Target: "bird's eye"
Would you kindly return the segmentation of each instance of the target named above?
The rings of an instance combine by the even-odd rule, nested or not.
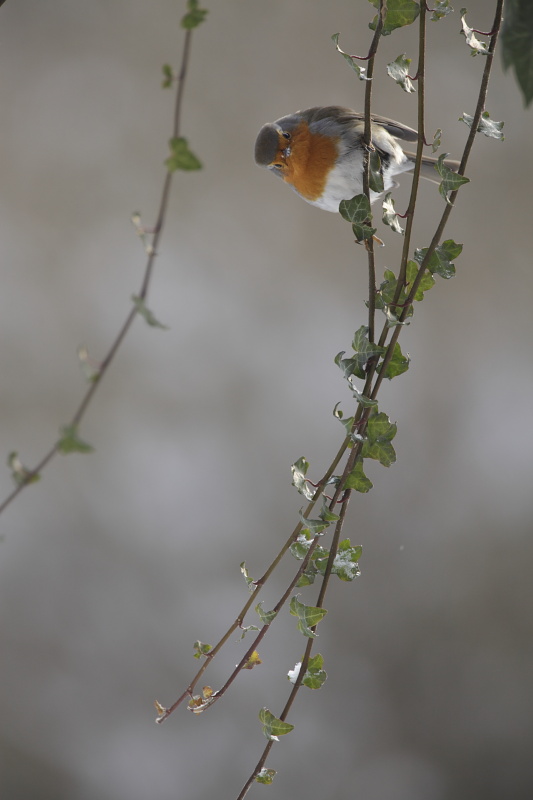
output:
[[[282,132],[282,135],[286,140],[290,140],[291,138],[291,134],[288,132]]]
[[[275,168],[280,169],[283,167],[283,164],[279,163],[275,163],[271,165]]]

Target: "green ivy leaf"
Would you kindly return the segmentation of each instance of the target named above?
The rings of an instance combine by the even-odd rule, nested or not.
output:
[[[405,357],[402,352],[398,342],[397,341],[394,347],[393,354],[385,371],[384,377],[390,380],[405,372],[409,369],[410,360],[409,357]],[[381,372],[381,364],[378,367],[378,372]]]
[[[332,522],[339,520],[339,516],[330,510],[330,508],[328,507],[325,499],[323,499],[322,507],[319,515],[321,519],[329,525]]]
[[[362,458],[358,458],[351,472],[347,477],[345,484],[345,489],[352,489],[361,493],[367,493],[373,486],[372,482],[366,476],[363,469],[363,462]]]
[[[11,475],[16,485],[19,486],[29,485],[40,480],[41,477],[39,473],[35,473],[31,470],[24,466],[20,460],[17,452],[15,450],[9,454],[7,461],[8,466],[11,471]]]
[[[324,660],[321,654],[317,654],[309,659],[307,669],[301,683],[311,689],[320,689],[327,678],[327,674],[323,668]],[[295,684],[301,669],[301,661],[295,665],[294,669],[289,671],[288,678],[291,683]]]
[[[367,438],[363,445],[361,453],[361,458],[371,458],[376,460],[384,466],[388,467],[396,461],[396,456],[394,448],[391,443],[396,434],[397,430],[396,424],[391,422],[387,415],[383,411],[370,416],[366,430]]]
[[[327,613],[326,609],[304,605],[298,601],[297,596],[292,596],[290,604],[290,613],[298,618],[298,630],[305,636],[311,638],[316,638],[317,634],[310,629],[317,625],[324,617]]]
[[[379,194],[384,191],[384,185],[381,159],[377,150],[375,149],[370,151],[369,166],[369,188],[373,191]]]
[[[351,223],[362,223],[372,218],[370,211],[370,204],[368,198],[363,194],[359,194],[348,200],[341,200],[339,207],[339,212],[344,219]]]
[[[362,546],[352,547],[349,538],[341,542],[334,560],[332,568],[332,573],[338,576],[340,580],[350,582],[360,575],[360,571],[358,562],[362,554]]]
[[[248,588],[251,593],[255,590],[254,580],[249,574],[244,561],[240,565],[240,570],[243,575],[246,582]]]
[[[432,152],[434,153],[439,149],[441,145],[442,129],[439,128],[435,133],[431,144]]]
[[[276,770],[272,769],[263,768],[258,774],[255,778],[255,781],[259,783],[268,785],[272,784],[274,778],[276,774]]]
[[[292,484],[297,488],[298,492],[304,496],[307,500],[311,501],[315,495],[315,491],[307,481],[305,478],[310,463],[304,457],[300,457],[291,467],[292,477]]]
[[[403,234],[404,230],[401,225],[397,214],[395,210],[394,201],[392,198],[392,193],[388,192],[385,196],[383,201],[382,208],[383,213],[382,216],[382,222],[390,227],[395,233]]]
[[[530,0],[507,0],[505,4],[505,13],[502,33],[500,38],[502,50],[502,58],[504,70],[510,68],[514,70],[516,79],[522,94],[525,106],[529,105],[533,99],[533,8]]]
[[[76,425],[69,425],[61,427],[60,431],[61,437],[57,444],[57,451],[63,454],[67,454],[75,452],[82,453],[90,453],[95,450],[92,446],[81,439],[78,434],[78,429]]]
[[[411,59],[407,58],[405,53],[398,56],[395,60],[387,65],[387,73],[405,92],[410,93],[415,92],[415,88],[409,76],[409,68],[411,64]]]
[[[469,179],[457,173],[451,169],[444,163],[444,159],[447,157],[448,153],[442,153],[439,157],[435,165],[435,169],[442,179],[438,190],[447,203],[449,203],[449,196],[450,192],[455,191],[462,185],[469,182]]]
[[[172,67],[168,64],[164,64],[162,68],[163,75],[162,88],[169,88],[172,86],[174,78],[174,73]]]
[[[359,60],[342,51],[338,43],[339,38],[340,34],[336,33],[331,36],[331,38],[335,44],[337,50],[340,54],[354,71],[360,80],[368,80],[366,74],[366,68],[360,65]]]
[[[176,137],[169,140],[170,156],[165,160],[165,164],[169,172],[172,173],[178,170],[190,171],[202,169],[202,165],[200,161],[196,156],[189,148],[187,140],[183,137]]]
[[[293,730],[294,726],[289,724],[274,716],[267,708],[263,708],[259,713],[259,718],[263,725],[263,733],[268,740],[278,741],[279,736],[287,734]]]
[[[261,620],[264,625],[269,625],[276,616],[278,611],[273,610],[265,612],[262,607],[264,601],[261,601],[256,605],[254,609],[259,616]]]
[[[384,26],[382,31],[382,35],[388,35],[397,28],[409,25],[415,21],[419,14],[419,4],[413,0],[388,0],[386,15]],[[376,29],[378,17],[376,16],[373,21],[369,23],[369,27],[372,31]],[[369,0],[375,8],[379,8],[379,0]]]
[[[486,55],[489,53],[489,49],[485,43],[478,40],[472,28],[467,25],[465,18],[468,9],[463,8],[460,10],[462,30],[461,32],[465,37],[467,45],[471,48],[471,56],[475,56],[479,54]]]
[[[449,4],[449,0],[437,0],[430,5],[434,6],[430,20],[433,21],[438,21],[446,16],[454,10]]]
[[[494,138],[501,141],[505,138],[502,132],[504,121],[497,121],[490,119],[489,114],[486,110],[482,115],[477,130],[478,132],[483,134],[489,138]],[[458,121],[462,121],[470,127],[472,127],[474,117],[464,112]]]
[[[414,297],[415,301],[422,301],[424,297],[424,293],[430,289],[435,285],[435,280],[430,272],[426,272],[422,278]],[[408,294],[415,279],[418,273],[419,267],[414,261],[409,260],[407,264],[406,275],[407,284],[406,287],[406,293]]]
[[[164,325],[158,321],[152,312],[147,307],[144,300],[140,297],[133,294],[131,298],[139,314],[151,327],[155,327],[164,330],[168,330],[168,326]]]
[[[367,240],[372,239],[377,230],[377,229],[366,225],[362,225],[355,223],[352,226],[352,230],[354,234],[355,238],[358,243]]]
[[[194,658],[199,659],[206,656],[211,650],[212,646],[208,644],[203,643],[197,639],[193,646],[195,652],[194,654]]]
[[[204,20],[208,12],[209,11],[199,7],[198,0],[188,0],[187,5],[188,12],[183,17],[181,21],[181,26],[187,30],[192,30],[201,24]]]
[[[334,361],[337,366],[342,370],[345,378],[354,375],[363,380],[366,378],[364,367],[365,362],[361,362],[361,360],[358,356],[351,358],[343,359],[345,351],[342,351],[336,355]]]
[[[321,533],[324,530],[329,526],[329,522],[326,522],[322,519],[309,519],[304,516],[301,509],[299,512],[299,518],[303,525],[303,530],[308,530],[313,537],[317,534]]]
[[[440,245],[436,247],[434,252],[428,262],[427,267],[431,273],[440,275],[442,278],[449,279],[455,275],[455,266],[451,260],[455,258],[462,252],[463,246],[450,239],[445,241]],[[427,252],[427,248],[423,248],[415,250],[415,260],[421,266]]]

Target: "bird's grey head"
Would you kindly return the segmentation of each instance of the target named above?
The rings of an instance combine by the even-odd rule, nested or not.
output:
[[[259,166],[268,167],[275,161],[280,149],[280,137],[282,130],[278,124],[274,123],[267,123],[260,130],[255,143],[255,161]]]

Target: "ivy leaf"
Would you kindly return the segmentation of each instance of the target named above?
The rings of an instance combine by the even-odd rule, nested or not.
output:
[[[163,75],[162,88],[171,88],[174,78],[174,73],[172,67],[168,64],[164,64],[162,68]]]
[[[350,582],[360,575],[360,571],[358,562],[362,554],[362,546],[352,547],[349,539],[345,539],[339,545],[338,550],[333,563],[332,569],[332,573],[338,576],[340,580]]]
[[[434,252],[430,258],[427,265],[428,270],[433,274],[439,274],[442,278],[449,279],[455,275],[455,266],[451,260],[455,258],[462,252],[463,246],[454,242],[453,240],[449,239],[436,247]],[[427,248],[415,249],[415,261],[421,266],[427,252]]]
[[[469,182],[469,179],[455,172],[444,163],[444,159],[450,154],[444,153],[439,156],[439,157],[435,165],[435,169],[442,179],[438,190],[447,203],[449,203],[449,197],[450,192],[455,191],[462,185]]]
[[[273,610],[265,612],[262,607],[264,601],[260,601],[255,607],[254,609],[259,616],[261,620],[264,625],[269,625],[276,616],[278,611]]]
[[[164,330],[168,330],[168,326],[161,323],[157,320],[155,316],[147,307],[144,300],[140,297],[133,294],[131,298],[135,306],[137,311],[150,326]]]
[[[370,211],[370,204],[368,198],[363,194],[359,194],[348,200],[341,200],[339,207],[339,212],[344,219],[351,223],[362,223],[372,218]]]
[[[254,650],[247,661],[245,663],[242,668],[243,670],[245,669],[250,670],[259,665],[263,663],[259,656],[256,650]]]
[[[195,652],[194,654],[194,658],[199,659],[207,655],[211,651],[212,647],[211,645],[203,643],[198,640],[194,643],[193,648]]]
[[[69,425],[61,427],[60,431],[61,437],[57,444],[57,451],[63,454],[67,454],[75,452],[82,453],[89,453],[95,451],[92,446],[81,439],[78,434],[78,430],[76,425]]]
[[[268,740],[278,741],[279,736],[287,734],[293,730],[294,726],[285,722],[280,719],[275,717],[267,708],[263,708],[259,713],[259,718],[263,725],[263,733]]]
[[[342,370],[345,378],[347,378],[352,375],[364,380],[366,376],[364,369],[364,365],[366,362],[361,363],[361,359],[357,356],[353,358],[344,359],[343,357],[346,351],[342,351],[336,355],[334,361],[337,366]]]
[[[313,489],[305,478],[305,476],[309,467],[309,462],[304,457],[300,457],[291,467],[292,477],[292,484],[297,488],[298,492],[304,496],[307,500],[311,501],[315,494],[315,490]]]
[[[359,61],[355,58],[344,52],[340,47],[338,43],[339,38],[340,34],[336,33],[331,36],[331,38],[335,44],[337,50],[343,57],[349,65],[354,71],[360,80],[368,80],[368,78],[365,73],[366,73],[366,68],[360,65]]]
[[[407,58],[405,53],[398,56],[395,60],[387,65],[387,73],[405,92],[410,93],[415,92],[415,88],[409,76],[409,68],[411,63],[411,59]]]
[[[15,450],[9,454],[7,461],[8,466],[11,471],[11,475],[16,485],[21,486],[32,484],[40,480],[40,474],[36,473],[24,466],[20,460],[17,452]]]
[[[338,515],[331,511],[327,504],[324,498],[321,510],[319,514],[320,518],[329,525],[332,522],[339,520],[339,515]]]
[[[431,21],[438,21],[446,16],[454,10],[449,4],[449,0],[437,0],[431,4],[434,6],[432,15],[430,18]]]
[[[352,230],[354,234],[355,238],[358,243],[363,242],[361,241],[372,239],[378,228],[373,228],[367,225],[363,225],[355,223],[352,226]]]
[[[322,654],[317,654],[309,659],[307,669],[301,683],[311,689],[320,689],[327,678],[327,674],[323,668],[324,660]],[[288,678],[292,684],[295,684],[300,672],[301,666],[301,661],[295,665],[294,669],[288,672]]]
[[[386,349],[370,341],[368,337],[368,326],[363,325],[354,333],[354,337],[352,341],[352,348],[357,355],[361,364],[365,364],[372,357],[376,355],[381,355]]]
[[[193,152],[189,148],[187,140],[183,137],[175,137],[169,140],[170,155],[165,161],[165,165],[170,173],[180,170],[189,171],[198,170],[202,168],[202,164]]]
[[[373,191],[379,194],[384,191],[384,185],[381,159],[377,150],[375,149],[370,151],[369,166],[369,188]]]
[[[347,477],[345,484],[345,489],[352,489],[361,493],[367,493],[373,486],[372,482],[368,479],[363,470],[363,461],[361,457],[359,457],[356,462],[353,469]]]
[[[442,129],[439,128],[435,133],[431,144],[432,152],[434,153],[439,149],[441,145]]]
[[[274,776],[278,773],[273,769],[262,768],[261,770],[255,778],[255,781],[259,783],[268,785],[272,784]]]
[[[533,9],[529,0],[507,0],[505,7],[505,15],[501,37],[502,57],[504,71],[511,67],[514,71],[516,79],[523,96],[524,104],[527,108],[533,99]]]
[[[408,356],[404,356],[397,341],[394,347],[393,354],[388,364],[384,374],[384,377],[390,380],[405,372],[409,369],[410,360]],[[378,372],[381,372],[381,364],[378,367]]]
[[[429,271],[425,273],[420,282],[414,297],[415,301],[422,301],[424,297],[424,293],[430,289],[435,285],[435,280]],[[406,279],[407,283],[406,288],[406,292],[409,293],[412,285],[418,273],[419,266],[413,261],[409,260],[407,264],[406,275]]]
[[[353,382],[350,381],[350,386],[352,393],[358,404],[359,404],[364,408],[373,407],[378,405],[378,401],[370,398],[362,393],[354,386]]]
[[[383,213],[382,216],[382,222],[390,227],[395,233],[403,234],[404,230],[401,226],[398,216],[395,210],[394,201],[392,198],[392,193],[388,192],[385,196],[382,206]]]
[[[310,629],[317,625],[324,617],[327,613],[326,609],[317,607],[307,606],[297,600],[297,596],[292,596],[290,604],[290,613],[298,618],[298,630],[305,636],[311,638],[316,638],[317,634]]]
[[[471,56],[475,56],[479,54],[486,55],[489,53],[489,49],[485,43],[478,40],[472,28],[467,25],[465,18],[468,9],[463,8],[460,10],[462,30],[461,32],[465,37],[467,45],[471,48]]]
[[[181,21],[181,26],[187,30],[192,30],[201,24],[204,20],[208,12],[209,11],[199,7],[198,0],[188,0],[187,5],[188,12],[183,17]]]
[[[383,411],[372,415],[369,419],[366,430],[367,438],[363,445],[361,453],[361,458],[371,458],[376,460],[384,466],[388,467],[396,461],[396,454],[394,448],[391,443],[397,432],[397,428],[396,424],[391,422],[387,415]]]
[[[308,531],[314,536],[320,533],[329,526],[330,523],[325,521],[322,519],[309,519],[304,516],[302,511],[300,509],[299,514],[299,518],[303,525],[303,529]]]
[[[240,570],[243,575],[246,582],[248,588],[250,592],[255,591],[254,580],[249,574],[244,561],[240,563]]]
[[[501,141],[505,138],[502,131],[504,125],[504,121],[497,121],[490,119],[489,114],[486,110],[482,115],[477,130],[478,132],[483,134],[489,138],[494,138]],[[462,121],[470,127],[472,127],[474,117],[464,112],[458,121]]]
[[[419,4],[413,0],[388,0],[385,22],[382,31],[382,35],[388,35],[397,28],[409,25],[415,21],[419,14]],[[369,23],[369,27],[372,31],[376,29],[378,17],[376,16],[373,21]],[[379,0],[369,0],[375,8],[379,8]]]

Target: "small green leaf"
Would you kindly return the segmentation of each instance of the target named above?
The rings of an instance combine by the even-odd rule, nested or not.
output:
[[[455,266],[451,260],[455,258],[462,252],[463,245],[455,243],[453,240],[449,239],[436,247],[434,252],[428,261],[427,268],[432,274],[439,274],[442,278],[449,279],[455,275]],[[415,261],[421,266],[427,252],[427,248],[415,249]]]
[[[309,659],[307,669],[301,683],[311,689],[320,689],[327,678],[327,674],[323,668],[324,660],[322,654],[317,654]],[[301,661],[295,665],[294,669],[289,671],[288,678],[292,684],[295,684],[301,669]]]
[[[312,638],[316,638],[317,634],[310,629],[317,625],[324,617],[327,613],[326,609],[304,605],[298,601],[297,596],[293,596],[290,603],[290,613],[298,618],[298,629],[303,635]]]
[[[332,573],[338,576],[340,580],[350,582],[360,575],[360,571],[358,562],[362,553],[362,546],[351,547],[349,538],[340,543],[340,544],[332,566]],[[317,561],[317,566],[322,575],[326,567],[326,562],[323,566]]]
[[[339,38],[340,34],[336,33],[331,36],[331,38],[335,44],[337,50],[343,57],[349,65],[355,72],[357,76],[360,80],[368,80],[366,74],[366,68],[360,65],[359,60],[342,51],[338,43]]]
[[[441,145],[442,129],[439,128],[435,133],[431,144],[432,152],[434,153],[439,149]]]
[[[411,59],[407,58],[405,53],[398,56],[395,60],[387,65],[387,73],[405,92],[410,93],[415,92],[415,88],[409,76],[409,68],[411,63]]]
[[[381,159],[377,150],[373,149],[370,153],[369,164],[369,188],[373,191],[379,194],[384,191],[384,185]]]
[[[240,639],[243,640],[248,632],[256,632],[260,630],[260,628],[254,625],[251,625],[247,626],[240,626],[242,633]]]
[[[395,232],[402,234],[405,232],[401,225],[397,214],[395,210],[394,203],[391,192],[388,192],[385,196],[382,206],[383,213],[382,216],[382,222],[390,227]]]
[[[343,356],[346,351],[342,351],[336,355],[334,361],[343,372],[345,379],[352,375],[364,380],[367,377],[364,369],[364,365],[367,362],[362,362],[360,357],[348,358],[344,360]]]
[[[432,16],[430,17],[430,21],[438,21],[446,16],[454,10],[449,4],[449,0],[435,0],[430,4],[435,7],[433,7],[432,12]]]
[[[465,37],[467,45],[471,48],[471,56],[475,56],[479,54],[486,55],[489,53],[489,49],[485,43],[478,40],[472,28],[467,25],[465,18],[467,11],[464,7],[460,10],[462,28],[461,32]]]
[[[17,452],[14,451],[9,454],[7,461],[8,466],[11,471],[11,475],[16,485],[19,486],[29,485],[40,480],[41,477],[39,473],[36,473],[24,466],[20,460]]]
[[[198,4],[198,0],[188,0],[187,4],[188,12],[183,17],[181,21],[181,26],[187,30],[191,30],[195,28],[203,22],[209,10],[201,9]]]
[[[426,272],[423,276],[420,282],[414,297],[415,301],[422,301],[424,297],[424,293],[430,289],[435,285],[435,280],[430,272]],[[407,284],[406,287],[406,292],[409,293],[412,285],[418,273],[419,268],[415,261],[409,260],[407,264],[406,275]]]
[[[494,138],[501,141],[505,138],[502,131],[505,122],[499,121],[491,120],[487,111],[482,114],[477,130],[489,138]],[[466,113],[464,113],[458,120],[464,122],[470,127],[472,127],[474,117]]]
[[[95,451],[92,446],[81,439],[78,434],[78,430],[76,425],[69,425],[61,427],[60,431],[61,437],[57,444],[57,451],[63,454],[67,454],[75,452],[82,453],[89,453]]]
[[[350,380],[350,387],[354,397],[358,403],[364,408],[373,407],[378,405],[378,401],[372,399],[361,393],[354,385]]]
[[[254,609],[259,616],[263,624],[266,625],[270,624],[277,614],[277,611],[273,610],[265,612],[262,607],[264,601],[261,601],[256,605]]]
[[[140,297],[136,295],[132,295],[131,299],[135,306],[137,311],[150,326],[164,330],[168,330],[168,326],[164,325],[158,321],[152,312],[147,307],[144,300]]]
[[[390,380],[405,372],[409,369],[410,360],[409,357],[405,357],[402,352],[398,342],[396,342],[394,347],[393,354],[388,364],[384,374],[384,377]],[[381,372],[381,364],[378,367],[378,372]]]
[[[258,774],[255,778],[255,781],[259,783],[268,785],[272,784],[274,778],[276,774],[276,770],[272,769],[263,768]]]
[[[309,462],[304,457],[300,457],[291,467],[292,475],[292,484],[297,488],[298,492],[304,496],[309,501],[313,499],[315,491],[305,478],[305,476],[309,467]]]
[[[267,708],[263,708],[259,713],[259,718],[263,725],[263,733],[268,740],[278,741],[279,736],[287,734],[293,730],[294,726],[289,724],[274,716]]]
[[[439,192],[449,204],[449,197],[450,192],[455,191],[462,185],[469,182],[469,179],[459,174],[451,169],[444,163],[444,159],[447,157],[448,153],[442,153],[439,157],[435,165],[435,169],[442,179],[439,185]]]
[[[208,644],[203,643],[197,639],[193,646],[195,652],[194,654],[194,658],[199,659],[206,656],[211,650],[212,646]]]
[[[351,223],[362,223],[372,218],[370,211],[370,204],[365,194],[359,194],[348,200],[341,200],[339,207],[339,212],[344,219]]]
[[[368,336],[369,328],[363,324],[354,334],[352,342],[352,348],[364,365],[372,356],[379,355],[385,352],[385,348],[379,346],[369,340]]]
[[[164,64],[162,68],[163,75],[162,88],[171,88],[174,78],[174,73],[172,67],[168,64]]]
[[[382,31],[382,35],[388,35],[397,28],[409,25],[415,21],[419,14],[419,4],[413,0],[388,0],[386,15],[384,26]],[[378,16],[368,25],[371,30],[376,30]],[[379,8],[379,0],[369,0],[375,8]]]
[[[189,149],[187,140],[183,137],[172,138],[169,142],[170,152],[170,156],[165,160],[165,164],[169,172],[174,172],[177,170],[182,170],[187,171],[198,170],[202,168],[202,164],[193,152]]]
[[[330,523],[339,519],[339,516],[330,510],[327,504],[325,499],[323,499],[322,507],[319,515],[321,519],[329,525]]]
[[[362,458],[358,458],[352,470],[346,479],[345,486],[346,489],[352,489],[361,493],[367,493],[373,486],[372,482],[366,476],[363,469],[363,462]]]
[[[352,230],[354,234],[355,238],[358,243],[367,240],[372,239],[377,229],[366,225],[362,225],[355,223],[352,226]]]
[[[240,570],[243,575],[249,590],[252,593],[255,589],[254,580],[249,574],[244,561],[240,565]]]
[[[304,516],[302,511],[300,509],[299,514],[299,518],[303,525],[303,529],[308,531],[314,536],[320,533],[329,526],[329,522],[325,522],[324,520],[320,519],[309,519]]]

